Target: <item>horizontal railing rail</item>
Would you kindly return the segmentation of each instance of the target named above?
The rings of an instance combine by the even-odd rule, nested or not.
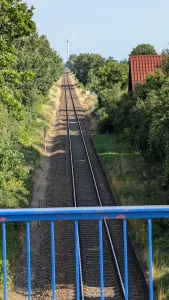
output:
[[[124,259],[124,271],[125,299],[128,300],[128,279],[127,234],[127,219],[148,219],[148,243],[149,265],[149,299],[153,300],[153,282],[152,265],[153,261],[152,236],[152,219],[169,218],[169,206],[118,206],[114,207],[101,207],[55,208],[42,208],[38,209],[34,208],[30,209],[0,209],[0,221],[2,224],[2,236],[3,258],[3,269],[4,291],[4,300],[7,300],[7,246],[6,239],[8,238],[6,232],[6,223],[11,222],[26,222],[26,240],[27,268],[28,300],[31,300],[31,251],[30,228],[30,223],[34,221],[50,221],[51,237],[51,275],[52,295],[52,299],[56,300],[56,279],[55,244],[55,226],[54,228],[55,221],[74,221],[75,225],[75,250],[76,260],[75,258],[76,266],[76,299],[80,300],[80,270],[79,247],[79,242],[78,221],[83,220],[89,221],[94,220],[98,220],[100,257],[100,299],[104,299],[104,270],[103,257],[104,253],[103,248],[103,235],[102,231],[103,227],[102,224],[103,220],[112,219],[122,220],[123,224]]]
[[[59,220],[90,220],[113,219],[140,219],[169,218],[169,205],[160,206],[118,206],[112,207],[108,206],[100,207],[85,207],[71,208],[73,207],[67,208],[43,208],[37,209],[39,208],[25,209],[0,209],[0,222],[31,221],[47,221],[54,220],[52,221]]]

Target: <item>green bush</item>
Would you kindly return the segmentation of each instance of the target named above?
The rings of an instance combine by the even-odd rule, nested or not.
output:
[[[98,128],[98,133],[105,133],[106,130],[111,130],[111,122],[109,116],[106,112],[105,108],[103,108],[105,107],[101,108],[98,112],[100,116],[100,120],[99,118],[97,126],[98,127],[97,130]]]

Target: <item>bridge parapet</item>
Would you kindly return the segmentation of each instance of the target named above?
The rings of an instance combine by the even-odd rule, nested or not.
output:
[[[100,257],[100,299],[104,299],[104,267],[103,258],[104,254],[103,243],[103,236],[102,232],[103,228],[103,223],[106,220],[122,220],[123,224],[124,263],[124,291],[125,299],[128,300],[128,279],[127,234],[127,219],[147,219],[148,233],[148,237],[149,271],[149,299],[153,300],[153,279],[152,268],[153,258],[152,235],[152,219],[169,218],[169,206],[115,206],[111,207],[90,207],[68,208],[58,208],[24,209],[0,209],[0,220],[2,224],[2,235],[3,257],[3,268],[4,290],[4,300],[7,300],[7,268],[6,223],[11,222],[26,222],[26,230],[27,276],[27,282],[28,300],[31,300],[31,253],[30,230],[30,223],[34,221],[50,221],[51,239],[51,275],[52,299],[56,299],[56,275],[55,246],[55,232],[54,224],[58,221],[74,221],[75,225],[75,231],[74,229],[75,239],[76,287],[76,299],[80,299],[81,290],[80,269],[79,241],[78,222],[82,220],[89,221],[94,220],[98,220]]]

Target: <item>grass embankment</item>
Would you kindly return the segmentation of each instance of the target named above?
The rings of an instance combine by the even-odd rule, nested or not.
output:
[[[128,144],[120,137],[113,135],[108,136],[104,135],[97,135],[93,137],[94,143],[109,178],[120,201],[121,205],[146,205],[167,204],[167,192],[163,190],[153,168],[147,163],[139,152],[132,150]],[[169,254],[168,256],[169,248],[169,224],[168,220],[153,220],[153,272],[155,287],[155,291],[159,300],[165,300],[169,299]],[[147,221],[139,220],[132,220],[129,225],[131,233],[136,242],[139,247],[140,257],[145,271],[148,273],[147,237]]]
[[[28,161],[28,169],[27,176],[25,179],[25,183],[27,191],[27,197],[28,203],[27,207],[31,206],[31,202],[33,186],[33,178],[34,170],[38,167],[41,156],[45,155],[44,146],[44,142],[43,138],[44,134],[44,127],[46,123],[47,129],[51,126],[53,112],[58,108],[59,104],[59,96],[60,80],[56,83],[55,83],[49,92],[49,94],[45,101],[38,105],[37,109],[38,111],[37,117],[34,123],[34,127],[29,131],[29,135],[27,136],[30,161]],[[23,244],[22,238],[25,227],[23,223],[11,223],[7,225],[7,258],[8,280],[8,288],[10,289],[13,281],[14,282],[15,278],[13,278],[13,270],[19,257],[21,249],[21,244]],[[3,272],[2,249],[2,239],[0,239],[0,300],[3,299],[2,293],[3,287],[3,277],[2,272]]]

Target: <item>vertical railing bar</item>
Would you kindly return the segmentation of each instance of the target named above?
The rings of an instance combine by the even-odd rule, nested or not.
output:
[[[55,237],[54,222],[52,222],[54,221],[50,222],[51,226],[51,257],[52,273],[52,300],[56,300],[56,281],[55,264]]]
[[[153,298],[153,271],[152,266],[153,268],[152,261],[153,257],[152,244],[152,220],[150,219],[148,219],[148,245],[149,261],[149,299],[152,300],[153,300],[154,296]]]
[[[6,262],[7,258],[6,242],[6,224],[4,221],[2,224],[2,236],[3,242],[2,240],[3,244],[3,275],[4,291],[4,300],[7,300],[7,260]]]
[[[28,300],[31,300],[31,254],[30,239],[30,222],[26,222],[26,231],[27,247],[27,274],[28,290]]]
[[[82,271],[81,258],[80,247],[80,243],[79,238],[78,236],[79,250],[79,263],[80,273],[80,277],[81,291],[81,300],[84,300],[84,291],[83,284]]]
[[[76,219],[75,224],[75,247],[76,263],[76,300],[80,300],[80,285],[79,270],[79,237],[78,226],[78,222]]]
[[[127,240],[127,221],[125,220],[123,220],[123,232],[124,248],[124,271],[125,287],[125,300],[128,300],[128,255]]]
[[[104,300],[104,273],[103,258],[103,233],[102,224],[102,220],[99,220],[99,241],[100,257],[100,290],[101,300]]]

